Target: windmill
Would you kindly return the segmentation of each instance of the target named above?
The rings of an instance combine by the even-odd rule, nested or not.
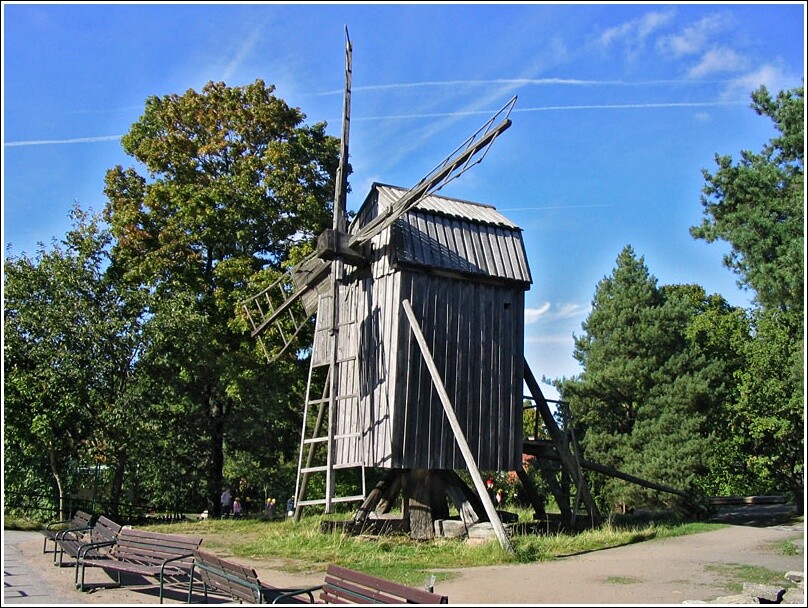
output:
[[[338,502],[362,502],[352,523],[363,530],[374,524],[396,525],[383,517],[399,494],[405,495],[403,525],[417,538],[432,538],[437,522],[449,520],[447,497],[458,507],[463,527],[487,520],[503,546],[509,547],[506,531],[481,479],[480,470],[521,470],[523,381],[532,378],[523,358],[524,293],[532,283],[519,228],[490,206],[436,195],[441,188],[483,160],[495,140],[510,126],[515,96],[410,189],[375,183],[351,224],[347,226],[346,195],[353,49],[346,29],[345,82],[340,158],[335,187],[333,226],[319,236],[316,250],[278,280],[242,304],[244,313],[269,360],[286,352],[314,313],[316,320],[302,428],[296,488],[296,519],[306,506],[323,504],[328,514]],[[567,444],[559,434],[556,446],[590,512],[597,512]],[[336,474],[350,470],[359,490],[338,497]],[[365,481],[365,468],[387,469],[390,473],[369,492]],[[324,476],[322,495],[311,498],[308,483],[317,474]],[[469,470],[476,493],[461,481],[454,469]],[[545,419],[546,400],[536,399]],[[534,396],[541,391],[535,381],[529,387]]]

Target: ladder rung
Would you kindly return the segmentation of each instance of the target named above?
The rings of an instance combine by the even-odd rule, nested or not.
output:
[[[341,497],[335,497],[331,499],[330,503],[340,503],[361,501],[365,500],[366,497],[362,495],[353,495],[355,496]],[[326,499],[311,499],[300,501],[296,504],[299,506],[305,506],[326,504]]]
[[[352,496],[338,497],[332,498],[332,502],[342,503],[345,502],[351,502],[364,500],[367,496],[359,495]]]
[[[332,465],[332,469],[335,470],[353,468],[357,468],[363,466],[362,463],[357,461],[358,462],[354,462]],[[323,465],[321,466],[306,467],[300,470],[305,473],[324,472],[328,470],[328,465]]]
[[[324,472],[328,470],[328,466],[323,465],[325,466],[309,467],[305,467],[301,469],[301,472],[305,473],[318,472]]]
[[[341,395],[336,397],[335,401],[341,401],[351,399],[355,399],[359,398],[359,394],[348,394],[346,395]],[[315,405],[323,403],[328,403],[330,400],[330,398],[322,398],[308,401],[308,405]]]
[[[310,437],[304,439],[304,444],[324,443],[328,440],[328,436],[324,436]],[[348,433],[336,435],[334,437],[335,440],[341,440],[355,438],[359,437],[362,434],[359,432],[351,432],[353,433]]]

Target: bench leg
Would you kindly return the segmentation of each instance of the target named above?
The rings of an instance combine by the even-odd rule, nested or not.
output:
[[[192,597],[194,586],[194,581],[195,569],[194,565],[192,565],[190,574],[189,583],[188,599],[187,602],[189,604],[193,603],[192,601]],[[207,587],[206,583],[202,580],[200,580],[203,588],[204,603],[207,604]]]
[[[63,565],[64,548],[60,547],[59,551],[59,555],[58,564],[57,563],[56,557],[56,553],[54,553],[54,565],[58,565],[61,568]]]
[[[194,584],[194,566],[192,565],[190,573],[190,578],[188,596],[187,603],[190,604],[192,603],[192,596]]]

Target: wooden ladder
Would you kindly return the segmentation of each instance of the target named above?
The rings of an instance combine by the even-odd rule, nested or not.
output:
[[[333,296],[325,295],[320,297],[315,334],[305,400],[296,485],[295,519],[299,520],[304,506],[325,505],[325,513],[332,513],[334,503],[361,502],[367,497],[365,469],[363,462],[361,415],[359,411],[358,326],[352,300],[354,291],[343,286],[339,289],[338,322],[333,326]],[[309,482],[312,475],[324,476],[324,495],[309,498]],[[354,478],[337,485],[336,471],[354,470]],[[337,495],[339,488],[360,486],[357,492],[347,495]],[[335,339],[337,349],[334,357],[333,349]]]

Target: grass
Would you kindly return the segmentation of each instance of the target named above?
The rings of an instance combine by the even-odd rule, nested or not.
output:
[[[9,529],[25,531],[38,531],[43,523],[22,517],[14,516],[4,516],[4,528]]]
[[[784,556],[794,556],[800,554],[800,549],[796,543],[793,539],[787,539],[782,541],[776,545],[777,550]]]
[[[714,572],[727,579],[725,585],[727,590],[734,594],[740,594],[743,590],[743,582],[749,583],[776,586],[778,587],[787,588],[795,585],[784,578],[784,573],[757,566],[737,564],[710,564],[704,567],[708,571]]]
[[[630,577],[618,576],[610,576],[605,579],[605,582],[610,584],[627,585],[643,582],[639,579]]]
[[[448,579],[452,570],[470,567],[539,562],[636,543],[699,533],[727,527],[719,523],[682,522],[668,515],[656,513],[649,516],[615,516],[598,528],[578,532],[514,533],[511,540],[515,553],[506,553],[496,540],[479,543],[444,538],[421,542],[412,540],[407,535],[353,536],[337,532],[321,532],[321,523],[343,519],[349,519],[351,515],[309,515],[296,524],[291,518],[275,521],[247,518],[239,520],[191,519],[182,522],[150,524],[138,527],[168,532],[203,536],[205,548],[222,555],[242,558],[253,563],[291,572],[323,572],[329,563],[335,563],[389,579],[420,587],[428,577],[435,576],[438,581]],[[708,565],[728,578],[727,589],[739,593],[743,581],[783,585],[782,573],[738,565]],[[40,522],[8,517],[4,519],[5,528],[39,530]],[[798,549],[793,541],[785,540],[776,548],[785,555],[795,554]],[[627,577],[614,577],[606,582],[617,584],[631,584],[638,581]],[[520,521],[531,521],[531,512],[517,512]]]
[[[441,538],[428,541],[413,541],[407,535],[353,536],[337,532],[322,532],[320,526],[323,521],[334,521],[334,516],[309,516],[296,523],[291,519],[269,522],[256,519],[228,520],[204,520],[147,526],[177,533],[192,533],[203,537],[205,547],[219,554],[270,563],[272,567],[294,572],[322,572],[330,562],[385,578],[420,587],[427,576],[434,575],[438,581],[450,577],[449,571],[460,568],[553,560],[558,557],[717,529],[724,524],[660,522],[648,521],[635,525],[622,522],[610,522],[598,529],[575,533],[515,534],[511,539],[515,554],[505,552],[496,540],[479,543],[471,543],[458,539]]]

